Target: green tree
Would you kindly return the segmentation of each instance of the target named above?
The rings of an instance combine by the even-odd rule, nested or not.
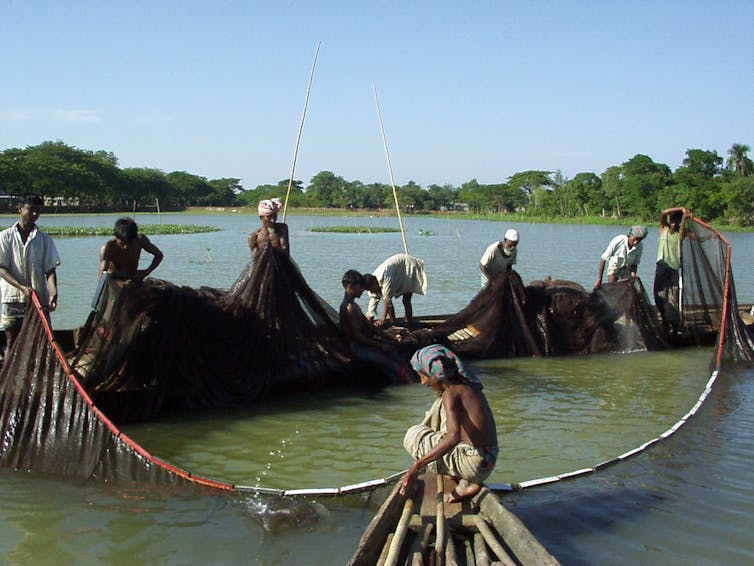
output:
[[[672,175],[675,186],[665,193],[670,194],[675,198],[676,202],[661,202],[662,207],[673,206],[686,206],[702,217],[711,218],[718,216],[722,211],[722,201],[716,197],[720,190],[720,176],[723,160],[716,152],[698,149],[687,149],[685,159]]]
[[[508,184],[512,191],[512,197],[515,204],[516,208],[527,207],[527,212],[537,214],[537,200],[541,201],[542,192],[537,190],[537,198],[531,199],[537,189],[551,187],[550,171],[532,170],[525,171],[516,173],[508,178]]]
[[[747,226],[754,225],[754,176],[735,175],[721,183],[720,199],[722,204],[726,207],[728,220],[736,224]]]
[[[471,179],[471,180],[461,185],[458,195],[458,202],[466,203],[473,212],[479,212],[484,208],[486,208],[486,199],[480,185],[476,179]]]
[[[610,203],[608,208],[611,212],[611,217],[622,217],[622,211],[621,202],[623,199],[623,193],[621,168],[618,166],[611,166],[603,172],[601,179],[601,184],[605,197],[606,201]]]
[[[431,200],[432,209],[437,210],[442,208],[451,209],[458,197],[458,189],[449,184],[441,185],[432,184],[427,188],[428,195]]]
[[[750,176],[754,174],[754,162],[747,156],[750,149],[749,145],[739,144],[733,144],[728,152],[729,154],[727,165],[728,169],[737,173],[745,177]]]
[[[429,195],[426,191],[412,180],[410,180],[406,185],[397,188],[398,200],[400,206],[402,210],[426,210],[426,202],[430,200]]]
[[[566,182],[566,191],[567,197],[571,203],[568,210],[573,210],[574,215],[584,215],[597,214],[610,207],[610,202],[602,189],[602,182],[599,176],[591,172],[582,172],[577,174],[574,178]]]
[[[655,218],[657,210],[657,197],[670,181],[672,173],[667,165],[655,162],[650,157],[638,154],[621,165],[621,188],[624,195],[623,203],[624,213],[645,218]]]
[[[343,206],[349,206],[353,195],[349,193],[346,181],[341,177],[329,171],[321,171],[312,178],[306,191],[307,199],[310,206],[317,207],[327,208]]]

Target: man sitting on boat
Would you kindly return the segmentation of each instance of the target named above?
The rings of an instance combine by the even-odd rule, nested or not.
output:
[[[365,288],[365,277],[356,270],[348,270],[343,277],[344,297],[339,310],[340,329],[349,344],[350,349],[355,359],[376,365],[382,373],[386,375],[390,381],[406,382],[410,372],[406,363],[401,360],[397,349],[402,337],[399,333],[394,338],[373,324],[364,315],[355,299],[361,297]]]
[[[517,230],[513,229],[508,229],[505,233],[504,240],[492,243],[485,251],[480,261],[480,269],[482,273],[481,280],[482,287],[488,285],[498,275],[506,271],[510,271],[516,263],[519,234]]]
[[[424,295],[427,290],[427,279],[422,260],[404,253],[399,253],[388,258],[377,267],[371,275],[365,275],[366,290],[369,291],[370,299],[367,311],[367,318],[375,319],[380,299],[385,303],[381,317],[374,322],[378,326],[384,325],[389,317],[392,324],[397,324],[392,301],[393,298],[402,297],[405,315],[405,322],[407,327],[413,323],[413,313],[411,301],[413,293]]]
[[[448,349],[438,344],[433,344],[415,352],[411,359],[411,366],[420,375],[421,383],[440,394],[422,422],[409,428],[404,436],[404,446],[411,456],[416,460],[402,480],[401,493],[407,493],[423,467],[428,466],[437,473],[450,476],[458,480],[458,487],[445,498],[450,502],[473,496],[481,489],[482,482],[490,475],[496,463],[498,452],[497,433],[493,415],[483,392],[481,383],[469,370],[465,369],[460,359]]]
[[[122,218],[116,221],[114,228],[114,237],[104,244],[100,250],[100,273],[107,272],[113,277],[122,279],[131,278],[143,279],[153,272],[163,260],[163,253],[156,245],[151,242],[147,236],[138,232],[138,226],[132,218]],[[148,268],[139,270],[139,261],[142,250],[152,254],[153,258]]]

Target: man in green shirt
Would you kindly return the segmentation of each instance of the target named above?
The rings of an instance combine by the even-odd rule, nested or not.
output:
[[[665,329],[671,335],[681,332],[679,277],[681,265],[681,240],[683,236],[681,226],[684,216],[691,216],[690,211],[684,208],[668,208],[661,212],[658,242],[658,251],[654,284],[654,293],[655,303],[660,313]]]

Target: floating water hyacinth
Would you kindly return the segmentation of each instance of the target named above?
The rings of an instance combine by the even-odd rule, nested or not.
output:
[[[344,233],[387,233],[400,232],[400,230],[396,228],[382,227],[356,226],[318,226],[316,227],[311,227],[308,231],[315,232]]]
[[[93,227],[69,226],[39,226],[40,229],[49,235],[55,237],[72,237],[101,236],[106,237],[113,236],[113,229],[111,226]],[[204,233],[220,231],[217,227],[208,226],[173,224],[165,224],[159,225],[145,224],[139,226],[139,232],[149,236],[156,235],[187,234]]]

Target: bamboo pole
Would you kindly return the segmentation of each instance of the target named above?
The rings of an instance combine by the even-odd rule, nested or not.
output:
[[[476,517],[476,525],[479,532],[488,546],[497,557],[499,562],[505,566],[516,566],[516,562],[512,559],[508,553],[499,542],[496,538],[492,530],[486,522],[478,514]]]
[[[442,474],[437,474],[437,500],[436,539],[435,548],[437,559],[437,564],[441,566],[445,564],[445,545],[446,529],[444,503],[444,484]]]
[[[296,142],[289,181],[286,193],[282,216],[282,222],[285,222],[287,211],[287,207],[294,178],[298,152],[306,115],[310,94],[315,69],[319,51],[321,44],[321,40],[317,45],[311,70],[306,94],[304,107],[301,119]]]
[[[379,123],[383,141],[389,172],[398,219],[405,253],[409,255],[404,226],[400,210],[394,176],[386,137],[384,129],[380,106],[375,84],[373,83],[373,89],[377,111]]]
[[[424,562],[423,558],[429,545],[430,539],[434,526],[432,523],[425,523],[422,527],[414,541],[408,555],[407,563],[408,565],[410,560],[410,566],[423,566]]]
[[[476,566],[490,566],[490,561],[487,546],[481,533],[475,532],[473,536],[473,543]]]
[[[403,511],[391,543],[390,546],[389,552],[385,561],[385,566],[395,566],[399,557],[400,550],[408,530],[408,524],[413,512],[414,502],[412,498],[408,498],[405,503]]]

